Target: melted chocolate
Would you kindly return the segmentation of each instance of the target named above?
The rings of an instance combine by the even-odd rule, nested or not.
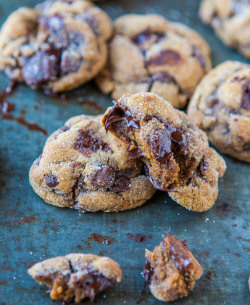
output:
[[[140,128],[140,122],[132,117],[132,115],[129,110],[122,106],[116,104],[115,106],[111,108],[108,114],[106,115],[105,116],[103,120],[106,131],[114,129],[112,128],[112,124],[117,122],[122,121],[126,123],[127,127]]]
[[[78,137],[76,139],[74,145],[73,143],[73,148],[77,150],[83,154],[88,157],[94,152],[98,150],[108,151],[112,151],[111,150],[108,145],[97,138],[92,130],[87,131],[83,130],[78,130],[77,133]]]
[[[248,81],[243,85],[242,90],[242,97],[240,107],[243,109],[250,111],[250,80],[246,80]]]
[[[16,119],[12,118],[18,123],[21,125],[27,126],[28,130],[34,131],[38,131],[42,133],[46,136],[47,136],[47,131],[41,127],[37,124],[35,123],[31,123],[27,122],[24,118],[20,117],[18,118],[14,118]]]
[[[150,285],[152,277],[154,273],[154,268],[148,260],[146,260],[143,273],[142,273],[145,279],[145,281],[146,285]]]
[[[165,129],[161,129],[157,128],[151,136],[149,137],[148,142],[150,146],[151,150],[156,158],[160,163],[165,164],[168,160],[173,154],[174,144],[185,146],[186,144],[186,137],[182,132],[181,130],[170,126],[171,125],[167,125],[166,124]]]
[[[56,176],[51,174],[46,174],[45,177],[45,181],[47,186],[50,187],[54,187],[58,185],[59,183],[59,182]]]
[[[180,55],[176,51],[168,49],[169,50],[162,50],[157,56],[153,57],[146,62],[147,67],[148,66],[153,65],[176,65],[180,64],[182,60]]]

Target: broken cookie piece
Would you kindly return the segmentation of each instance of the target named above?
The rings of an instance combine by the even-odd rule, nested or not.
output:
[[[28,274],[41,284],[44,284],[48,286],[50,290],[50,297],[54,300],[59,300],[65,302],[72,302],[93,301],[96,295],[111,287],[115,282],[121,282],[122,276],[122,272],[118,263],[107,257],[103,257],[91,254],[85,254],[76,253],[63,256],[55,257],[36,264],[28,270]]]
[[[103,124],[107,130],[126,143],[132,159],[139,158],[145,165],[145,171],[153,185],[157,189],[169,192],[172,198],[188,209],[201,212],[207,210],[212,207],[217,197],[218,189],[218,178],[224,174],[226,166],[224,160],[213,150],[209,147],[207,138],[204,132],[191,123],[183,112],[179,111],[158,95],[151,93],[139,93],[137,94],[124,96],[116,102],[114,107],[108,109],[103,119]]]
[[[48,139],[43,150],[42,154],[33,164],[30,170],[30,183],[36,193],[47,202],[56,206],[73,208],[79,211],[85,212],[106,211],[120,211],[134,208],[141,205],[151,198],[155,191],[144,171],[143,164],[138,160],[131,160],[129,152],[127,150],[127,145],[109,133],[107,134],[101,123],[102,116],[90,116],[81,115],[72,118],[66,122],[64,126],[52,134]]]
[[[203,270],[199,263],[188,248],[185,242],[181,242],[179,239],[168,233],[167,233],[160,245],[155,248],[152,252],[147,249],[145,254],[146,260],[143,275],[147,285],[149,285],[150,290],[154,297],[161,301],[168,302],[187,296],[189,291],[193,289],[195,285],[195,281],[199,279],[202,276]]]

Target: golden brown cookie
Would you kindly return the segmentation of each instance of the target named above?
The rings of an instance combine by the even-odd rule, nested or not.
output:
[[[107,56],[107,41],[112,34],[112,26],[111,21],[105,12],[100,9],[90,2],[81,0],[67,1],[60,0],[56,1],[48,0],[32,9],[23,7],[12,13],[3,25],[0,34],[0,69],[5,71],[11,79],[21,82],[25,82],[29,86],[33,88],[44,88],[56,92],[70,90],[77,87],[93,78],[102,69],[106,62]]]
[[[120,282],[122,277],[122,272],[118,263],[107,257],[103,257],[91,254],[72,253],[68,255],[51,258],[36,264],[28,270],[29,275],[33,277],[36,281],[49,287],[50,291],[50,297],[54,300],[59,300],[65,302],[74,302],[78,303],[84,301],[93,301],[96,295],[111,287],[116,282]]]
[[[149,91],[160,95],[169,102],[176,108],[181,108],[185,107],[196,86],[205,74],[209,71],[211,66],[209,46],[196,32],[182,24],[169,22],[164,18],[159,15],[138,15],[130,14],[118,18],[114,23],[114,28],[115,34],[109,45],[109,59],[107,65],[97,78],[97,83],[104,93],[111,93],[114,99],[119,99],[123,94]]]
[[[200,16],[203,22],[210,25],[225,44],[237,50],[250,59],[250,34],[249,36],[250,28],[250,2],[247,0],[202,0],[200,8]]]
[[[46,143],[42,154],[33,164],[30,171],[30,182],[35,192],[47,202],[53,205],[61,207],[68,207],[76,209],[80,211],[120,211],[137,207],[141,205],[151,198],[155,191],[150,182],[145,175],[143,167],[139,160],[130,160],[130,156],[127,150],[127,145],[110,134],[106,133],[101,123],[101,116],[88,116],[83,115],[74,117],[67,121],[64,126],[52,134],[48,139]]]
[[[161,301],[168,302],[187,296],[190,290],[194,288],[196,280],[197,280],[202,276],[203,270],[199,263],[188,248],[186,242],[182,242],[177,238],[167,233],[160,245],[155,248],[152,252],[147,249],[145,254],[146,260],[143,274],[147,285],[149,285],[150,290],[154,297]]]
[[[137,94],[124,96],[116,102],[114,107],[108,109],[103,119],[103,123],[107,131],[109,131],[127,144],[132,158],[138,158],[144,163],[151,182],[155,188],[169,192],[172,198],[187,208],[196,211],[206,211],[213,205],[217,197],[218,187],[218,177],[223,175],[225,170],[225,162],[217,153],[209,148],[207,138],[204,132],[190,122],[184,112],[176,110],[167,101],[155,94],[151,93],[139,93]],[[205,200],[202,195],[206,195]]]
[[[243,161],[250,162],[250,65],[245,64],[238,62],[228,61],[219,65],[206,75],[196,90],[189,105],[188,112],[189,119],[205,131],[210,142],[220,151]]]

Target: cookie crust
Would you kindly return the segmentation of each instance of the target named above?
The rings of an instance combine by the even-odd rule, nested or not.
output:
[[[111,287],[116,282],[120,282],[122,277],[122,272],[118,263],[107,257],[103,257],[92,254],[73,253],[68,255],[51,258],[36,264],[28,270],[28,274],[38,282],[41,284],[46,284],[50,289],[50,297],[54,300],[59,300],[67,303],[73,301],[77,303],[88,300],[93,301],[96,295],[97,294]]]

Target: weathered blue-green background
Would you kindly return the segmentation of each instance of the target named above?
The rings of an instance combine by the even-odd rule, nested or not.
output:
[[[27,274],[27,268],[36,262],[48,258],[73,252],[88,252],[110,256],[119,262],[123,270],[123,279],[120,285],[96,299],[96,304],[148,304],[160,304],[148,291],[142,292],[144,282],[140,274],[144,264],[144,248],[153,249],[161,240],[166,230],[180,238],[187,240],[189,246],[204,268],[204,274],[188,297],[173,304],[245,304],[249,301],[248,278],[250,270],[249,260],[249,230],[250,166],[225,156],[228,168],[224,178],[220,180],[220,194],[215,206],[208,212],[201,214],[190,212],[175,203],[164,193],[159,192],[145,205],[137,209],[120,213],[110,213],[80,214],[73,210],[56,208],[46,204],[32,191],[28,181],[28,170],[33,161],[41,152],[46,138],[41,132],[31,131],[14,121],[0,120],[0,190],[1,194],[0,205],[1,246],[0,253],[0,305],[53,304],[46,293],[46,288],[38,285]],[[24,86],[20,86],[14,95],[8,100],[15,103],[16,107],[13,113],[14,117],[24,117],[29,123],[36,123],[50,133],[61,126],[68,118],[82,113],[89,114],[102,113],[94,107],[84,107],[77,102],[79,96],[88,101],[95,101],[104,109],[112,103],[110,97],[101,94],[95,85],[91,83],[73,92],[71,101],[64,102],[49,98]],[[101,5],[113,19],[126,12],[147,13],[159,13],[171,20],[179,21],[191,26],[203,35],[211,46],[214,65],[229,59],[247,61],[242,56],[224,46],[215,36],[212,30],[201,24],[197,16],[199,0],[153,0],[141,1],[123,0],[117,1],[104,1]],[[38,2],[34,0],[0,0],[0,24],[10,13],[21,5],[32,6]],[[99,244],[89,238],[93,232],[114,238],[112,245]],[[153,235],[140,243],[128,237],[127,233]],[[0,88],[4,88],[8,81],[2,72],[0,78]]]

